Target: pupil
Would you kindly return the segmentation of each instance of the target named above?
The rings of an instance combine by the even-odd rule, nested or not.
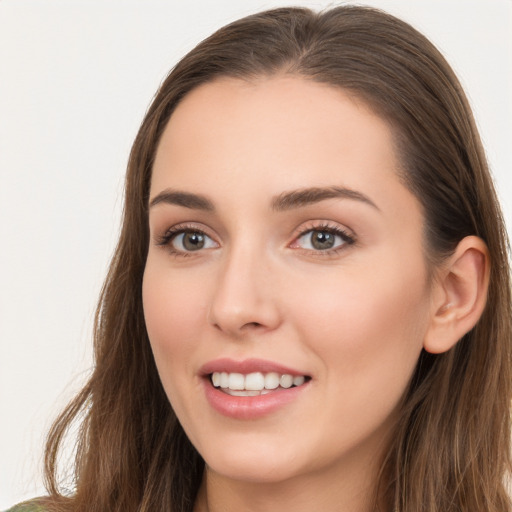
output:
[[[205,241],[204,240],[204,236],[200,233],[185,233],[183,240],[183,246],[188,250],[192,251],[200,249],[204,246]]]
[[[323,232],[319,231],[313,233],[311,241],[312,245],[315,249],[319,249],[323,250],[332,248],[334,244],[335,238],[333,234],[328,232]]]

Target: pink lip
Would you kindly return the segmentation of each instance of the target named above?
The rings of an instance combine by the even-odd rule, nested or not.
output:
[[[217,359],[206,364],[201,368],[200,373],[203,378],[203,384],[206,397],[211,407],[224,416],[241,420],[254,420],[268,415],[280,409],[298,398],[309,386],[309,381],[300,386],[286,389],[278,389],[267,394],[250,397],[242,396],[232,396],[213,386],[210,380],[210,374],[214,372],[234,372],[246,374],[259,371],[263,373],[274,372],[296,376],[305,373],[272,362],[258,359],[249,359],[242,361],[236,361],[229,359]]]

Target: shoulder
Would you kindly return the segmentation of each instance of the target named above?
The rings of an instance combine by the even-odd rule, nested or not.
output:
[[[6,512],[45,512],[46,510],[45,508],[39,505],[32,503],[23,503],[18,505],[17,505],[5,511]]]

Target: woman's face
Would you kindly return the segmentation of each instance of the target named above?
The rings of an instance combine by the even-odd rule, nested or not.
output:
[[[282,76],[247,82],[227,78],[200,87],[188,94],[174,112],[158,146],[151,183],[149,219],[151,238],[143,285],[144,310],[150,341],[163,387],[185,431],[213,474],[254,482],[273,482],[310,474],[366,470],[378,460],[397,415],[398,406],[418,359],[429,320],[429,290],[422,240],[422,214],[418,201],[402,184],[397,174],[399,165],[388,124],[340,90],[299,78]]]

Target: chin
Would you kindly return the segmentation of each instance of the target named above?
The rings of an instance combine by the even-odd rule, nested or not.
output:
[[[293,466],[292,470],[289,464],[281,464],[278,462],[273,462],[257,465],[253,459],[250,464],[242,464],[237,461],[227,461],[223,463],[211,465],[207,463],[206,466],[215,473],[229,480],[239,481],[256,484],[268,484],[279,483],[290,479],[297,475],[297,467]]]
[[[296,454],[288,454],[286,450],[271,443],[264,445],[253,443],[250,447],[246,444],[242,447],[236,443],[220,446],[212,453],[205,453],[203,457],[208,468],[215,473],[225,478],[253,483],[278,483],[291,478],[299,472],[300,465]]]

